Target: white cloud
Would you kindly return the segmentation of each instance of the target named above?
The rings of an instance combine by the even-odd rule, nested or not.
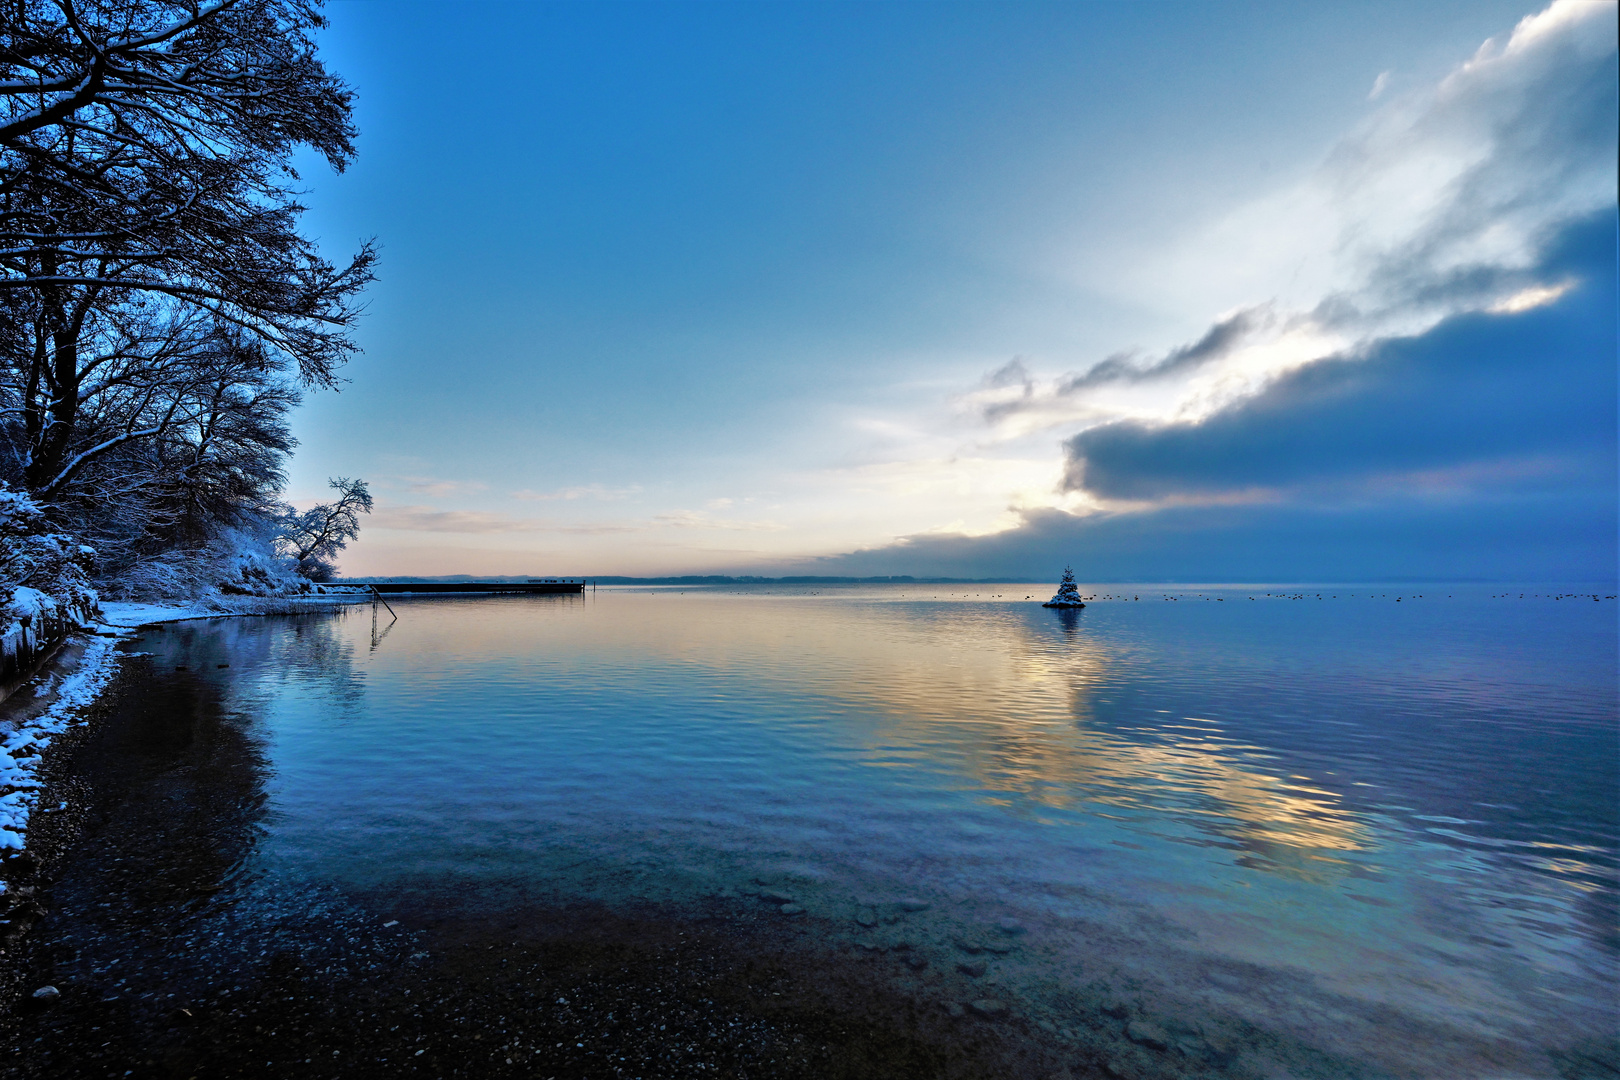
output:
[[[647,518],[616,521],[581,521],[514,517],[492,512],[473,510],[445,510],[423,505],[379,506],[366,522],[370,529],[413,532],[472,534],[533,533],[591,535],[622,533],[654,533],[667,529],[731,532],[780,532],[788,527],[777,521],[741,520],[690,510],[676,510]]]
[[[1596,141],[1587,121],[1613,117],[1603,83],[1592,78],[1615,54],[1614,4],[1560,0],[1545,12],[1522,21],[1505,43],[1493,38],[1436,86],[1411,90],[1380,105],[1304,179],[1236,209],[1164,259],[1150,260],[1132,279],[1133,288],[1167,290],[1214,311],[1269,301],[1280,311],[1306,314],[1331,297],[1360,317],[1359,335],[1412,331],[1460,308],[1481,307],[1497,298],[1457,292],[1457,281],[1466,270],[1523,271],[1533,266],[1541,244],[1557,224],[1615,201],[1614,129]]]
[[[510,492],[510,498],[526,501],[575,501],[579,500],[616,501],[631,497],[641,493],[643,489],[638,485],[613,488],[598,484],[592,484],[561,488],[549,491],[539,491],[524,489]]]
[[[1577,282],[1566,280],[1555,284],[1532,286],[1507,296],[1488,306],[1487,310],[1494,314],[1517,314],[1554,303],[1573,288]]]
[[[427,495],[431,497],[442,497],[479,492],[487,489],[487,484],[476,481],[456,481],[417,476],[393,477],[393,483],[412,493]]]
[[[375,529],[421,532],[484,533],[534,531],[541,523],[510,518],[486,512],[466,510],[441,510],[427,505],[379,506],[371,515],[367,525]]]
[[[690,510],[677,510],[665,514],[655,515],[651,521],[656,525],[677,528],[728,531],[760,531],[777,532],[785,530],[787,526],[777,521],[749,521],[725,518]]]
[[[381,506],[372,513],[366,524],[371,529],[416,532],[471,534],[526,533],[557,533],[595,535],[610,533],[641,531],[642,526],[631,523],[560,522],[542,519],[516,518],[490,512],[470,510],[441,510],[427,505]]]

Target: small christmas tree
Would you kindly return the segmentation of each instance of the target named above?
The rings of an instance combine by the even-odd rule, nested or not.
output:
[[[1072,568],[1066,566],[1057,592],[1050,602],[1043,603],[1044,607],[1080,608],[1085,606],[1079,594],[1073,573]]]

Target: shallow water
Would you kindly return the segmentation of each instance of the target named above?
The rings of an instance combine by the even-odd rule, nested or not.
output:
[[[1617,786],[1615,601],[1458,587],[1213,589],[1109,586],[1080,614],[1042,609],[1014,585],[601,591],[581,597],[394,600],[398,621],[363,607],[332,617],[191,623],[149,632],[140,648],[207,678],[263,747],[267,815],[242,877],[270,890],[318,885],[415,906],[576,899],[675,908],[772,889],[791,896],[836,939],[877,946],[903,943],[942,969],[976,955],[989,964],[978,985],[1033,1017],[1061,1025],[1081,986],[1132,996],[1136,1013],[1199,1018],[1204,1031],[1271,1031],[1368,1069],[1416,1075],[1556,1075],[1560,1051],[1612,1037],[1616,1013]]]

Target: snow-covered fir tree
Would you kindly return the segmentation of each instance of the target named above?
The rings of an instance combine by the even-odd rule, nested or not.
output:
[[[1066,566],[1057,592],[1050,601],[1042,605],[1048,607],[1068,607],[1077,608],[1085,606],[1079,594],[1072,568]]]

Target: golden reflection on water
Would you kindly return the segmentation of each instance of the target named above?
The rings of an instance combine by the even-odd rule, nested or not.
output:
[[[828,702],[825,716],[804,718],[854,750],[860,766],[886,769],[927,768],[957,776],[964,787],[1015,814],[1088,813],[1163,829],[1166,813],[1186,830],[1179,841],[1227,847],[1240,865],[1323,884],[1342,878],[1355,865],[1345,857],[1373,845],[1372,832],[1333,792],[1301,779],[1276,775],[1248,755],[1255,749],[1223,738],[1219,723],[1165,714],[1163,721],[1121,732],[1099,722],[1099,700],[1155,664],[1153,645],[1087,633],[1084,618],[1018,604],[935,605],[878,600],[856,604],[803,597],[615,593],[548,607],[551,618],[535,618],[533,608],[487,601],[458,621],[455,650],[479,655],[544,656],[565,663],[569,655],[611,655],[654,690],[662,679],[705,674],[723,697],[727,684],[771,687]],[[426,652],[444,648],[443,638],[413,640],[408,611],[387,648]],[[613,605],[612,618],[594,618],[594,605]]]
[[[1217,737],[1220,729],[1206,720],[1197,729],[1169,722],[1159,724],[1140,742],[1097,725],[1093,697],[1120,682],[1123,659],[1080,627],[1065,626],[1061,639],[1035,634],[1026,621],[1011,618],[970,623],[979,647],[968,651],[997,659],[986,668],[1004,673],[1004,681],[987,694],[963,695],[957,687],[898,669],[873,682],[905,688],[905,700],[892,703],[885,713],[897,722],[884,736],[910,735],[922,746],[930,739],[932,725],[918,715],[955,713],[978,735],[962,759],[970,775],[988,790],[1014,794],[1039,805],[1069,809],[1085,803],[1138,811],[1149,793],[1174,806],[1177,815],[1242,847],[1242,864],[1320,881],[1341,876],[1345,861],[1332,854],[1365,850],[1373,842],[1369,831],[1330,790],[1302,786],[1257,768]],[[1133,659],[1151,665],[1151,655]]]

